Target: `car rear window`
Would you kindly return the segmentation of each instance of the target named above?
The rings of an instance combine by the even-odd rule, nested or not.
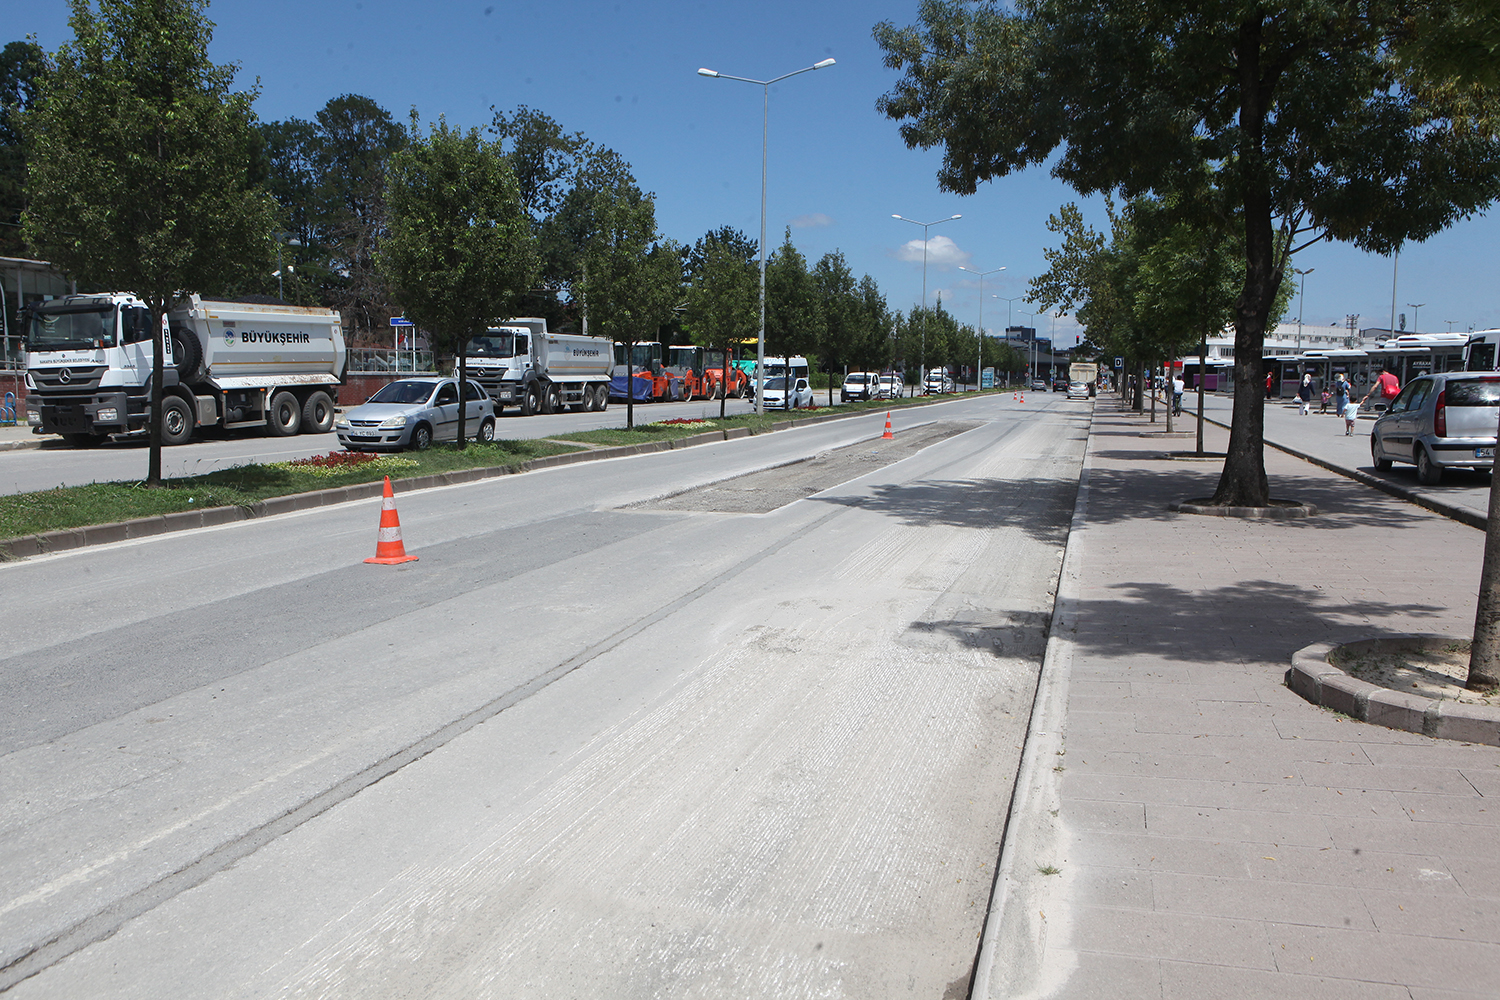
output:
[[[1469,379],[1450,381],[1445,387],[1446,394],[1445,399],[1447,406],[1487,406],[1500,404],[1500,377],[1487,379]]]

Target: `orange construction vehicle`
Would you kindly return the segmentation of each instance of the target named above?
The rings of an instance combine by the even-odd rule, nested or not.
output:
[[[683,379],[683,398],[721,398],[727,389],[730,398],[742,398],[746,393],[749,380],[744,372],[734,367],[729,368],[726,382],[723,350],[686,345],[670,347],[670,361],[664,371]]]

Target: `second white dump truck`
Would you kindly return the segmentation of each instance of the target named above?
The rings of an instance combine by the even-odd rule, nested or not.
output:
[[[563,412],[564,407],[575,412],[603,410],[608,406],[613,350],[611,342],[605,339],[547,332],[545,319],[533,318],[506,319],[469,342],[467,349],[468,377],[484,386],[495,401],[497,411],[507,405],[518,406],[523,414]]]
[[[160,414],[163,444],[183,444],[200,428],[262,428],[275,436],[328,432],[332,427],[337,389],[345,377],[346,351],[338,312],[321,308],[210,300],[191,295],[169,313],[164,362],[164,398],[159,409],[150,405],[154,356],[150,309],[131,293],[67,295],[29,305],[27,311],[27,421],[33,427],[79,446],[100,443],[112,434],[146,434],[153,411]]]

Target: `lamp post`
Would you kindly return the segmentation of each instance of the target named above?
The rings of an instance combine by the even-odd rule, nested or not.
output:
[[[764,359],[765,347],[766,283],[766,219],[768,108],[768,94],[770,85],[793,76],[834,65],[836,59],[828,58],[810,66],[764,81],[724,74],[703,67],[697,71],[699,75],[711,78],[733,80],[763,86],[762,184],[759,269],[760,275],[760,325],[757,350],[757,385],[755,408],[757,414],[764,414],[763,404],[765,371]],[[791,369],[788,361],[787,369],[788,389],[790,394]]]
[[[1316,268],[1301,269],[1293,268],[1294,272],[1300,276],[1299,295],[1299,305],[1297,349],[1300,354],[1302,347],[1303,305],[1305,294],[1305,276],[1313,272]]]
[[[980,281],[978,342],[978,355],[975,373],[976,377],[976,389],[982,389],[982,382],[980,372],[982,368],[982,346],[984,333],[983,324],[983,280],[986,275],[1005,270],[1005,266],[1000,267],[986,271],[980,271],[960,265],[959,269],[978,275]]]
[[[909,219],[893,213],[892,217],[922,227],[924,231],[923,240],[923,281],[922,302],[923,318],[921,338],[920,369],[919,377],[925,379],[926,374],[925,366],[926,297],[927,249],[927,232],[930,227],[944,222],[956,220],[962,218],[961,214],[955,214],[947,218],[924,223]]]
[[[300,239],[292,238],[284,241],[280,239],[277,240],[277,268],[275,275],[278,279],[278,299],[284,299],[283,275],[284,271],[294,273],[294,266],[290,264],[283,267],[282,260],[282,244],[299,247],[302,245]]]
[[[1412,333],[1420,333],[1417,321],[1418,311],[1421,307],[1426,305],[1426,303],[1407,303],[1408,307],[1413,309]]]

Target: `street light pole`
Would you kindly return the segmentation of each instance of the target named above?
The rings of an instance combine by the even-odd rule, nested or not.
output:
[[[1299,295],[1299,310],[1297,344],[1297,350],[1300,354],[1302,349],[1303,305],[1305,294],[1305,276],[1313,272],[1316,268],[1301,269],[1293,268],[1294,272],[1300,276]]]
[[[1000,267],[986,271],[980,271],[960,265],[959,269],[978,275],[980,280],[979,291],[979,300],[978,355],[975,373],[976,379],[976,390],[982,389],[981,371],[982,367],[982,346],[984,333],[983,322],[983,280],[986,275],[1005,270],[1005,266]]]
[[[1413,309],[1413,314],[1412,333],[1420,333],[1417,321],[1418,311],[1421,307],[1426,305],[1426,303],[1407,303],[1408,307]]]
[[[923,240],[923,279],[922,302],[923,320],[922,324],[919,380],[926,377],[925,362],[926,299],[927,255],[927,249],[928,245],[927,232],[930,227],[944,222],[956,220],[962,218],[961,214],[955,214],[947,218],[924,223],[909,219],[893,213],[892,217],[901,221],[905,221],[922,227],[924,231]]]
[[[700,68],[697,73],[704,77],[732,80],[763,86],[763,119],[762,184],[759,269],[760,275],[760,325],[757,350],[757,385],[755,408],[757,414],[764,414],[765,345],[766,287],[767,169],[768,125],[768,94],[770,85],[793,76],[834,65],[836,59],[828,58],[810,66],[764,81],[724,74],[705,68]],[[790,398],[791,372],[789,359],[786,374],[788,381],[788,398]]]

